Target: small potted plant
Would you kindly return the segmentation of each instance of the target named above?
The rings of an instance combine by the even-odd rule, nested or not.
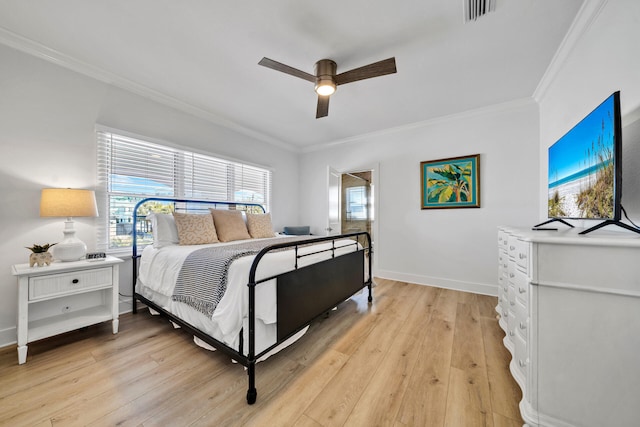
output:
[[[29,266],[32,267],[36,265],[39,267],[46,265],[50,265],[53,260],[53,255],[47,251],[57,243],[49,244],[48,242],[47,244],[41,245],[35,244],[31,247],[25,247],[32,251],[29,258]]]

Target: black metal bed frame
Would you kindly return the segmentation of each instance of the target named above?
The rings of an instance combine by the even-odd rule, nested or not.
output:
[[[142,302],[165,316],[185,330],[232,358],[247,368],[248,378],[248,388],[246,398],[249,405],[255,403],[257,396],[255,377],[255,368],[258,359],[304,328],[314,320],[367,286],[368,288],[368,302],[372,302],[372,257],[373,250],[369,233],[361,232],[307,239],[293,242],[274,244],[266,247],[257,253],[250,268],[248,287],[248,355],[243,352],[244,344],[243,329],[239,334],[239,345],[237,351],[174,315],[152,301],[135,292],[138,270],[137,229],[138,219],[146,217],[137,215],[139,208],[147,202],[156,201],[174,204],[174,209],[191,211],[200,209],[189,209],[189,205],[222,206],[228,209],[249,208],[258,208],[265,212],[264,208],[260,204],[219,201],[210,201],[153,197],[144,199],[136,204],[133,214],[133,313],[137,313],[137,301]],[[272,279],[276,279],[276,299],[278,307],[286,307],[286,310],[277,310],[277,336],[276,343],[259,353],[255,353],[255,287]],[[295,252],[295,269],[278,275],[256,280],[256,273],[259,263],[270,252],[289,248]],[[332,258],[302,267],[298,267],[298,259],[323,252],[330,252]],[[335,246],[335,241],[348,238],[355,239],[353,244],[356,250],[347,254],[336,256],[335,250],[349,245]],[[300,247],[331,241],[331,248],[299,254]],[[365,255],[368,255],[368,279],[364,277]]]

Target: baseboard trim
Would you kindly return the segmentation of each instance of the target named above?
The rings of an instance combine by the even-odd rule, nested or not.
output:
[[[8,328],[0,331],[0,349],[13,345],[17,345],[17,333],[15,325],[14,327]]]
[[[492,296],[498,296],[498,284],[493,285],[480,283],[460,281],[456,280],[426,276],[416,275],[392,271],[386,270],[378,270],[376,276],[386,279],[407,282],[417,284],[437,287]]]

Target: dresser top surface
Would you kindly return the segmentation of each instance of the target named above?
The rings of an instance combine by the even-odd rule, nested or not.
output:
[[[118,257],[108,256],[105,259],[93,261],[82,260],[69,262],[54,261],[51,265],[38,267],[38,266],[29,267],[29,263],[13,265],[11,269],[12,275],[16,276],[31,275],[31,276],[61,273],[68,271],[91,269],[114,265],[124,261]]]
[[[522,240],[537,243],[572,245],[614,246],[627,247],[636,247],[640,248],[640,234],[627,231],[613,231],[600,229],[584,235],[578,234],[586,228],[563,228],[566,226],[559,226],[557,230],[533,230],[530,228],[502,226],[498,229],[516,236]]]

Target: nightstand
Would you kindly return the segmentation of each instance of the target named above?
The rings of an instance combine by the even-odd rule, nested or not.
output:
[[[118,318],[119,264],[122,260],[108,255],[104,260],[94,261],[54,262],[49,266],[31,267],[27,264],[12,265],[12,274],[18,278],[18,293],[17,346],[19,364],[25,363],[27,355],[27,343],[102,322],[111,320],[114,334],[118,333]]]

